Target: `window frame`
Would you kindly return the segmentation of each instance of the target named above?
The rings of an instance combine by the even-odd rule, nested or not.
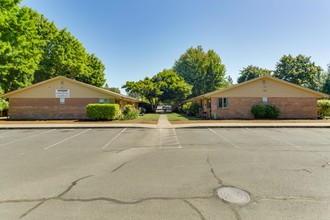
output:
[[[229,99],[226,97],[220,97],[222,98],[218,98],[218,108],[224,109],[228,109],[229,107]]]
[[[262,102],[263,104],[267,104],[268,102],[268,97],[262,97]]]

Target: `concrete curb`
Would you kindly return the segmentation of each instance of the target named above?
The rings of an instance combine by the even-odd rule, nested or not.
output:
[[[91,124],[93,125],[85,124],[80,125],[64,124],[25,124],[27,125],[22,124],[18,125],[12,124],[8,125],[0,125],[0,130],[9,129],[91,129],[96,128],[100,129],[121,128],[146,128],[150,129],[158,127],[156,126],[158,125],[130,124],[121,124],[107,125],[103,125]]]
[[[270,124],[266,125],[260,124],[239,124],[241,125],[229,124],[224,125],[216,124],[207,124],[203,125],[199,124],[188,124],[184,125],[182,124],[178,125],[164,126],[136,124],[110,125],[82,125],[60,124],[48,124],[44,125],[33,124],[29,125],[0,125],[0,130],[17,129],[76,129],[103,129],[120,128],[155,129],[174,129],[172,128],[179,129],[192,129],[215,128],[330,128],[330,124],[284,124],[286,125],[280,124]]]
[[[198,126],[185,126],[175,127],[173,128],[180,129],[185,129],[189,128],[193,129],[210,128],[330,128],[330,125],[323,126],[319,125],[314,125],[316,126],[310,125],[246,125],[234,126],[236,125],[230,126],[226,126],[228,125],[222,126],[218,125],[212,126],[202,126],[196,125]]]

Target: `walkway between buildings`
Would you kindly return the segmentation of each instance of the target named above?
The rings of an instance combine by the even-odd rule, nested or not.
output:
[[[166,114],[161,114],[158,121],[157,127],[160,128],[173,128],[172,124],[168,121]]]

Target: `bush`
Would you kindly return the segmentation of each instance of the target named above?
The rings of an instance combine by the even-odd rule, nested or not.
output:
[[[8,110],[9,108],[9,104],[6,100],[2,99],[0,99],[0,111]]]
[[[328,100],[318,100],[317,103],[317,114],[319,118],[325,118],[325,117],[330,115],[330,101]]]
[[[6,100],[2,99],[0,99],[0,117],[7,116],[8,114],[9,104]]]
[[[257,104],[252,107],[251,112],[257,120],[258,119],[276,119],[278,118],[280,114],[280,110],[279,109],[276,105],[272,104],[267,104],[265,105],[261,104]]]
[[[123,117],[124,120],[129,120],[136,119],[139,115],[139,110],[135,109],[132,105],[125,105],[124,108],[123,113],[122,111]]]
[[[199,110],[200,106],[199,103],[195,102],[188,102],[184,104],[181,109],[182,109],[183,112],[188,115],[192,115],[195,116],[199,114]]]
[[[96,120],[112,120],[117,119],[120,115],[120,109],[118,104],[88,104],[86,108],[87,116],[89,119]]]

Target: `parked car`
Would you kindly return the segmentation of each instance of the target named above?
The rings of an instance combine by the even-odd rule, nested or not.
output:
[[[172,112],[172,106],[168,105],[164,106],[163,107],[163,112]]]

